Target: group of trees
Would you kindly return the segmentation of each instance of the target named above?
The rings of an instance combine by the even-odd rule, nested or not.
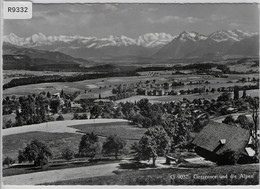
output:
[[[82,137],[79,146],[78,155],[68,146],[61,150],[61,157],[69,161],[69,160],[73,159],[76,155],[79,157],[89,157],[91,162],[96,155],[107,154],[112,154],[116,157],[114,158],[118,160],[118,156],[126,145],[126,141],[119,136],[115,135],[108,136],[106,140],[101,144],[97,135],[93,133],[85,133]],[[18,151],[18,162],[20,163],[25,162],[29,162],[35,164],[33,165],[41,168],[48,164],[51,157],[53,157],[53,153],[46,143],[40,141],[35,139],[30,142],[24,149]],[[6,157],[3,162],[3,165],[11,166],[16,161],[9,157]]]
[[[126,143],[126,141],[119,136],[118,135],[114,135],[108,136],[105,142],[104,142],[102,146],[97,135],[92,132],[93,133],[86,133],[86,134],[82,136],[79,146],[79,156],[82,157],[90,157],[90,160],[93,160],[94,157],[99,154],[113,154],[115,155],[115,159],[118,159],[118,156],[121,150],[125,147]]]
[[[190,137],[189,133],[191,128],[189,124],[184,121],[173,119],[168,119],[161,125],[157,125],[150,128],[145,132],[143,136],[138,143],[134,143],[131,148],[135,157],[135,159],[140,160],[148,160],[152,159],[152,165],[155,166],[155,163],[158,156],[164,156],[170,153],[174,153],[177,148],[187,148],[190,142]]]

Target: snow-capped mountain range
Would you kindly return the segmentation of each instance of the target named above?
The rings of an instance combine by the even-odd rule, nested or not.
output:
[[[239,41],[245,38],[247,38],[257,34],[257,33],[244,32],[240,30],[219,30],[207,36],[200,34],[196,32],[189,32],[185,31],[178,35],[174,35],[163,33],[148,33],[138,37],[139,38],[135,39],[125,36],[109,36],[108,38],[86,37],[77,35],[73,36],[62,36],[64,35],[56,36],[47,36],[41,33],[35,34],[29,37],[23,38],[18,36],[13,33],[4,36],[3,41],[17,46],[30,47],[35,47],[47,45],[52,45],[55,43],[73,43],[74,45],[78,44],[80,46],[84,45],[88,48],[96,48],[96,49],[108,46],[129,46],[134,45],[141,46],[149,48],[159,47],[165,45],[170,42],[174,39],[178,37],[183,41],[189,40],[196,41],[201,40],[205,40],[209,38],[217,42],[220,42],[230,40]],[[73,47],[77,49],[77,46]]]
[[[128,46],[135,45],[154,48],[152,47],[162,46],[170,42],[175,37],[170,34],[162,33],[148,33],[138,37],[139,38],[135,39],[125,36],[109,36],[108,38],[86,37],[77,35],[75,36],[47,36],[41,33],[35,34],[29,37],[23,38],[11,33],[3,37],[3,41],[17,46],[30,47],[36,47],[46,45],[52,45],[56,43],[67,43],[77,45],[81,47],[83,45],[88,48],[96,48],[96,49],[108,46]],[[78,48],[75,45],[74,48]]]
[[[125,36],[110,36],[106,38],[86,37],[77,35],[73,36],[47,36],[41,33],[35,34],[29,37],[20,37],[12,33],[3,37],[3,42],[20,47],[31,48],[40,50],[57,51],[79,58],[83,58],[87,59],[105,57],[121,57],[125,56],[140,57],[168,57],[172,58],[197,57],[207,55],[225,54],[227,52],[242,52],[241,48],[245,46],[240,44],[236,45],[238,43],[243,42],[243,44],[247,44],[247,48],[249,48],[250,44],[254,42],[253,49],[259,41],[250,40],[250,42],[244,42],[251,38],[259,35],[258,33],[246,32],[239,30],[219,30],[209,35],[205,35],[194,32],[185,31],[178,35],[174,35],[165,33],[148,33],[140,36],[135,39]],[[238,48],[241,50],[230,50],[231,46],[233,48]],[[258,51],[257,49],[252,52]]]

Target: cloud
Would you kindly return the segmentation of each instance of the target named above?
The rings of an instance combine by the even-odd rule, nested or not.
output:
[[[182,17],[176,16],[168,15],[163,17],[159,19],[157,19],[147,18],[147,21],[152,24],[158,23],[163,24],[165,24],[173,22],[180,22],[184,24],[193,23],[194,23],[201,20],[201,19],[194,17]]]

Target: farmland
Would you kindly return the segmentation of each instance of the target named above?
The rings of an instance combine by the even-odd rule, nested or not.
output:
[[[208,81],[208,84],[201,84],[191,85],[177,86],[171,89],[177,92],[181,90],[186,90],[198,87],[214,88],[234,86],[242,86],[246,85],[253,84],[252,82],[237,83],[238,80],[242,78],[259,78],[258,74],[231,74],[226,78],[216,78],[209,75],[192,75],[194,74],[180,75],[176,74],[172,75],[172,72],[163,72],[152,76],[150,71],[141,76],[129,77],[116,77],[87,80],[75,82],[62,82],[48,83],[34,84],[10,88],[3,91],[4,96],[10,95],[14,95],[18,96],[30,94],[37,94],[42,91],[48,91],[53,94],[59,92],[63,89],[65,93],[70,93],[79,92],[82,94],[86,93],[87,97],[90,96],[97,98],[100,93],[102,97],[112,96],[111,90],[119,85],[129,84],[128,85],[147,81],[151,81],[155,80],[159,84],[167,82],[172,82],[173,80],[180,81],[185,83],[201,81]],[[29,91],[27,90],[28,86],[31,90]],[[27,71],[29,75],[31,71]],[[32,74],[36,74],[33,71]],[[67,73],[69,75],[73,73]],[[65,74],[63,73],[57,73],[60,74]],[[49,72],[46,73],[49,74]]]
[[[37,125],[18,127],[20,128],[13,128],[4,130],[3,137],[3,155],[4,157],[8,156],[16,159],[18,154],[18,150],[24,148],[30,141],[34,139],[38,139],[43,141],[47,143],[50,148],[52,148],[56,158],[60,156],[60,149],[69,146],[77,153],[79,142],[83,132],[93,132],[99,135],[102,141],[110,135],[119,135],[123,138],[127,140],[128,148],[130,147],[132,143],[139,140],[145,131],[145,129],[139,128],[128,124],[128,122],[121,120],[103,120],[99,120],[89,120],[83,121],[79,120],[55,122],[46,124],[46,123]],[[78,122],[77,126],[75,124]],[[81,123],[85,122],[85,124]]]

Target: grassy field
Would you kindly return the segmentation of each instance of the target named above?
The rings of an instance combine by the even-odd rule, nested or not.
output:
[[[70,133],[58,133],[38,132],[27,132],[29,133],[24,133],[5,136],[3,136],[3,158],[7,157],[8,156],[16,160],[17,163],[18,150],[23,148],[33,140],[36,139],[45,142],[50,148],[53,152],[54,156],[54,158],[59,157],[61,154],[61,149],[68,147],[68,146],[74,150],[74,152],[78,152],[78,148],[80,140],[82,135]]]
[[[46,129],[46,132],[41,132],[37,131],[20,133],[18,134],[14,134],[3,136],[3,157],[8,156],[12,158],[17,159],[18,151],[19,149],[23,149],[31,140],[36,139],[40,140],[46,143],[50,147],[54,154],[54,158],[59,157],[62,149],[68,146],[72,148],[76,152],[78,152],[78,148],[80,140],[82,135],[81,133],[53,132],[48,132]],[[101,123],[97,119],[96,123],[80,124],[69,126],[71,130],[76,129],[82,132],[94,132],[100,136],[100,142],[103,142],[107,136],[116,134],[127,140],[127,148],[134,142],[139,140],[142,136],[146,129],[140,128],[130,125],[126,122],[121,121],[119,122],[105,122]],[[62,122],[57,122],[57,124],[62,124]],[[27,125],[22,127],[26,129]],[[59,129],[62,131],[62,128]]]
[[[161,169],[139,170],[134,170],[121,172],[117,172],[117,175],[88,178],[75,179],[75,180],[60,181],[53,183],[46,183],[43,185],[259,185],[259,168],[258,164],[251,164],[249,165],[243,165],[223,166],[206,168],[188,169],[181,169],[175,168]]]
[[[93,132],[98,135],[102,138],[108,137],[110,135],[115,135],[115,134],[123,138],[127,141],[127,147],[129,148],[134,142],[138,142],[138,141],[142,136],[146,130],[147,129],[141,128],[140,128],[130,125],[126,122],[113,122],[109,123],[102,123],[90,124],[86,125],[86,124],[71,126],[70,127],[77,129],[81,132],[89,132],[87,133]]]

